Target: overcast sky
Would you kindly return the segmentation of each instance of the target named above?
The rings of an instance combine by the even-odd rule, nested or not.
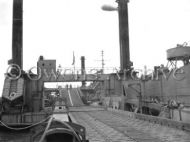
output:
[[[80,67],[80,57],[85,55],[87,67],[101,67],[101,62],[96,60],[101,60],[101,50],[104,50],[105,67],[119,67],[119,56],[118,21],[118,12],[106,12],[101,10],[101,6],[104,4],[109,4],[117,7],[115,0],[24,0],[24,31],[23,35],[24,61],[24,69],[27,70],[31,67],[36,65],[39,56],[42,55],[47,59],[57,59],[57,65],[60,64],[64,67],[72,67],[72,52],[75,51],[76,65]],[[131,60],[134,64],[134,68],[142,68],[146,64],[150,69],[155,65],[166,64],[166,50],[175,47],[177,43],[190,42],[190,0],[131,0],[129,5],[130,48]],[[0,63],[0,91],[3,85],[4,77],[3,75],[7,67],[7,61],[11,59],[12,33],[12,0],[0,0],[0,46],[1,50]]]

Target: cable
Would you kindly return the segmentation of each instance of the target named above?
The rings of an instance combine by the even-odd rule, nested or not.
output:
[[[53,116],[51,116],[46,127],[42,136],[41,137],[39,142],[43,142],[44,139],[48,130],[53,119]]]
[[[48,123],[44,132],[39,142],[42,142],[43,141],[47,131],[48,131],[48,130],[53,119],[53,116],[48,116],[48,117],[39,122],[36,123],[26,127],[21,128],[17,128],[11,127],[1,121],[0,122],[3,126],[11,130],[13,130],[18,131],[27,129],[33,127],[42,123],[48,120],[49,119]],[[61,122],[62,123],[70,129],[73,133],[79,142],[81,142],[81,140],[77,133],[75,131],[70,125],[62,121],[58,121]],[[57,121],[59,120],[55,120]]]
[[[48,118],[43,119],[43,120],[38,122],[26,127],[21,128],[17,128],[11,127],[1,121],[0,122],[3,126],[9,129],[17,131],[22,130],[24,130],[35,126],[44,122],[48,120],[51,116],[46,117]]]

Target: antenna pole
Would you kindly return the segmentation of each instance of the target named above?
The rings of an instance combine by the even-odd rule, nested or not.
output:
[[[102,75],[104,72],[104,64],[105,66],[104,59],[104,51],[103,50],[101,51],[102,61],[101,59],[102,63]]]

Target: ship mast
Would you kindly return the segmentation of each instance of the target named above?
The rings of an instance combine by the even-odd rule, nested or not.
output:
[[[116,2],[118,3],[118,7],[119,23],[119,32],[120,48],[120,68],[121,72],[126,69],[130,69],[131,65],[130,59],[129,42],[129,34],[128,17],[128,2],[130,1],[126,0],[117,0]]]
[[[104,59],[104,51],[102,49],[101,54],[102,60],[101,58],[102,66],[102,74],[104,74],[104,64],[105,66]]]
[[[13,0],[13,23],[12,28],[13,26],[12,39],[12,58],[13,59],[9,60],[9,64],[17,64],[22,70],[23,66],[23,41],[22,43],[23,35],[23,0]]]
[[[123,73],[125,69],[126,70],[131,69],[132,63],[130,60],[130,56],[129,41],[129,32],[128,15],[128,4],[129,0],[116,0],[116,1],[118,4],[118,8],[117,8],[107,5],[102,6],[102,10],[109,11],[118,11],[119,23],[119,34],[120,52],[120,72]]]

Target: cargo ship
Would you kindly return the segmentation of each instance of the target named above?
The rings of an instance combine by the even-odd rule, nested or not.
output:
[[[57,108],[57,99],[59,100],[58,96],[53,97],[48,94],[55,91],[50,89],[50,93],[46,93],[43,78],[38,80],[38,75],[31,72],[27,72],[23,70],[23,48],[22,44],[23,32],[23,0],[13,0],[13,12],[12,53],[12,59],[8,61],[8,68],[5,77],[1,100],[0,105],[0,141],[15,142],[51,142],[55,141],[57,142],[61,141],[76,142],[87,142],[86,137],[86,131],[84,127],[80,125],[73,122],[70,117],[68,111],[60,112],[65,116],[64,120],[56,118],[54,114],[55,104]],[[38,63],[38,67],[43,67],[48,70],[49,69],[55,69],[55,64],[53,64],[56,60],[44,60],[43,57],[40,57]],[[62,100],[62,104],[65,102]]]

